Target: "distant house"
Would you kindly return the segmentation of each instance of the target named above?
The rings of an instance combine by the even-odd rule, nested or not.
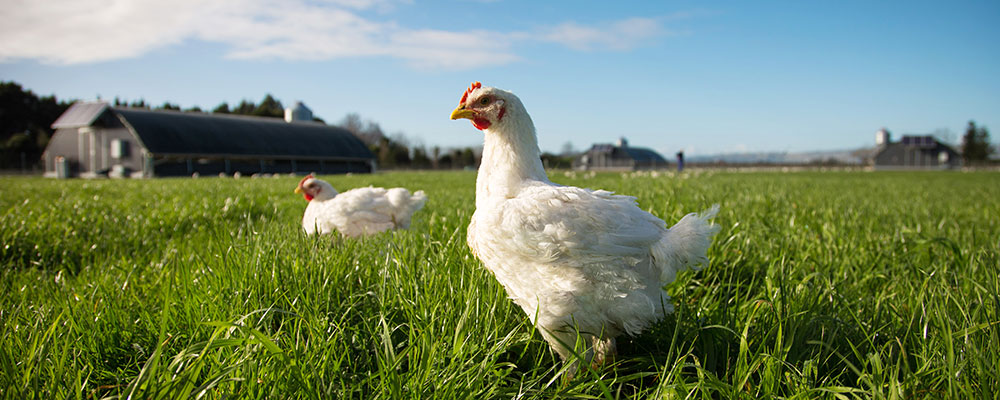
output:
[[[47,177],[93,177],[97,176],[132,177],[232,174],[315,172],[322,173],[372,172],[375,166],[374,157],[364,144],[347,130],[299,119],[311,119],[311,113],[299,103],[293,111],[285,112],[289,122],[274,118],[113,107],[105,102],[76,102],[51,125],[56,130],[43,155]]]
[[[872,159],[876,169],[890,170],[895,169],[947,169],[959,167],[961,163],[960,155],[951,147],[940,142],[932,136],[926,135],[904,135],[899,142],[892,142],[889,132],[882,128],[876,134],[876,149]]]
[[[659,154],[651,149],[629,146],[626,138],[620,138],[616,144],[594,144],[590,149],[578,156],[573,165],[575,169],[588,170],[627,170],[668,168],[668,162]]]

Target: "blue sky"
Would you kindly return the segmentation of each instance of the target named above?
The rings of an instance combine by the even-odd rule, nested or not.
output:
[[[402,133],[413,142],[429,146],[479,146],[483,137],[467,122],[447,119],[469,82],[475,80],[518,93],[534,119],[543,151],[560,151],[567,142],[578,150],[625,135],[633,145],[649,147],[668,155],[682,149],[691,155],[752,151],[796,151],[850,149],[873,145],[875,131],[886,126],[894,135],[939,133],[957,142],[970,119],[991,129],[996,143],[1000,123],[1000,1],[922,2],[918,1],[754,2],[658,1],[654,2],[341,0],[322,1],[230,0],[203,1],[65,0],[0,0],[0,80],[17,82],[41,95],[54,94],[61,99],[144,99],[151,104],[173,103],[210,109],[224,101],[234,106],[244,98],[256,102],[269,92],[287,105],[301,100],[326,122],[335,123],[352,111],[379,123],[388,134]]]

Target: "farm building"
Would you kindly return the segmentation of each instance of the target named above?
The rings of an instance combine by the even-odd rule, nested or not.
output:
[[[955,150],[939,141],[932,136],[926,135],[918,136],[905,134],[899,142],[892,142],[889,132],[883,128],[876,133],[876,150],[872,160],[876,169],[947,169],[960,167],[960,156]]]
[[[47,177],[139,177],[230,174],[317,172],[324,173],[373,172],[375,166],[373,155],[360,140],[346,130],[311,121],[311,111],[299,104],[285,115],[289,121],[273,118],[114,107],[105,102],[76,102],[51,125],[56,131],[43,155]]]
[[[660,154],[651,149],[629,146],[627,140],[623,137],[615,144],[594,144],[590,149],[578,156],[574,163],[574,168],[584,170],[629,170],[666,168],[669,164]]]

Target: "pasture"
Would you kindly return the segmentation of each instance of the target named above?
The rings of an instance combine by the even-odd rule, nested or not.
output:
[[[682,175],[549,173],[553,181],[636,196],[641,206],[669,223],[719,202],[721,230],[709,252],[711,267],[682,275],[668,289],[678,311],[639,337],[620,339],[616,364],[564,379],[561,363],[465,245],[465,228],[474,209],[474,172],[404,172],[324,177],[340,190],[370,185],[424,190],[430,198],[409,229],[357,240],[308,237],[301,232],[300,220],[306,201],[291,192],[299,178],[234,179],[82,180],[55,181],[36,178],[0,178],[0,389],[3,398],[303,398],[314,399],[479,398],[997,398],[1000,386],[1000,174],[983,172],[689,172]]]

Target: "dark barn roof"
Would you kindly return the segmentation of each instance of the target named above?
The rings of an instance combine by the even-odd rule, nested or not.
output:
[[[667,163],[667,161],[658,153],[650,149],[645,148],[625,147],[624,149],[632,159],[639,163]]]
[[[616,144],[602,143],[594,144],[586,151],[577,156],[573,162],[573,167],[581,169],[632,170],[640,169],[661,168],[667,167],[669,163],[657,152],[648,148],[628,146],[624,137]]]
[[[136,134],[148,152],[158,156],[221,157],[238,158],[338,160],[370,160],[375,158],[362,142],[347,130],[319,123],[307,122],[288,123],[281,119],[234,115],[111,107],[105,102],[76,102],[52,124],[53,129],[83,127],[93,125],[102,117],[118,118],[128,129]],[[104,115],[109,112],[114,115]]]
[[[113,108],[138,136],[148,150],[156,155],[219,155],[275,158],[344,159],[370,159],[375,158],[361,141],[347,130],[318,123],[288,123],[281,119],[169,111],[155,111],[125,108]]]
[[[612,144],[594,144],[587,153],[603,153],[621,155],[627,156],[633,160],[640,163],[668,163],[660,154],[653,150],[647,148],[627,146],[623,147]],[[616,153],[624,150],[624,154]]]

